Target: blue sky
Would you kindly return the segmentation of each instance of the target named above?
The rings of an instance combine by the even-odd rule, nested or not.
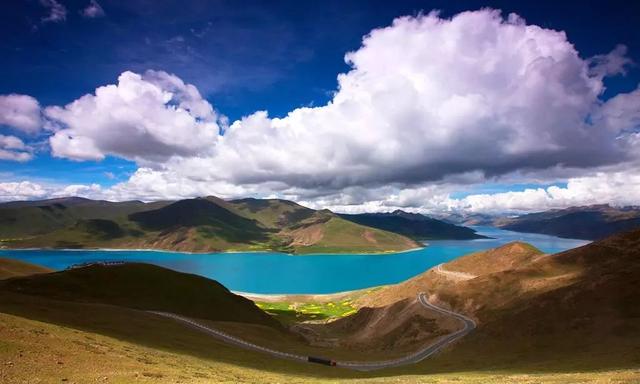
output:
[[[571,2],[462,1],[454,3],[443,1],[328,1],[324,2],[264,1],[96,1],[102,12],[88,16],[82,14],[92,2],[84,0],[19,0],[4,4],[0,19],[0,54],[0,95],[28,95],[37,100],[41,108],[66,105],[84,95],[94,93],[97,87],[116,83],[123,72],[144,73],[148,70],[164,71],[197,88],[202,99],[212,104],[216,115],[207,115],[222,133],[229,124],[257,111],[268,111],[269,118],[283,117],[299,107],[321,107],[331,102],[338,88],[337,75],[351,71],[356,65],[345,63],[345,53],[361,50],[363,37],[375,29],[389,26],[397,16],[419,17],[437,8],[443,21],[463,12],[487,8],[500,9],[505,20],[514,11],[530,25],[566,33],[567,44],[573,45],[582,61],[611,52],[619,44],[626,46],[624,74],[612,73],[597,79],[607,88],[596,99],[601,104],[619,94],[633,93],[640,82],[640,35],[637,27],[640,17],[640,3],[619,1],[604,1],[578,5]],[[238,194],[287,196],[313,204],[367,207],[368,201],[385,201],[379,209],[404,202],[388,202],[405,190],[426,189],[458,199],[477,193],[496,193],[558,186],[566,189],[569,178],[594,177],[603,172],[623,172],[630,168],[629,156],[611,152],[594,155],[592,164],[584,160],[589,156],[579,152],[550,162],[532,158],[530,166],[520,158],[495,157],[476,170],[455,160],[407,163],[396,178],[389,174],[377,179],[358,171],[361,157],[349,146],[347,158],[352,158],[354,171],[346,176],[341,173],[327,176],[316,166],[296,172],[300,180],[272,169],[249,176],[237,171],[224,180],[196,175],[192,179],[209,179],[211,192],[231,197]],[[31,161],[0,160],[0,182],[33,182],[51,188],[74,184],[98,184],[103,190],[127,181],[139,169],[164,170],[163,181],[175,162],[164,155],[149,156],[112,148],[87,157],[60,150],[53,156],[49,141],[54,131],[63,129],[68,120],[58,119],[54,128],[44,126],[55,120],[48,117],[42,119],[43,128],[27,134],[6,123],[0,127],[0,134],[19,138],[30,149]],[[369,200],[362,198],[363,189],[383,194]],[[185,187],[188,191],[174,196],[202,192],[202,188]],[[383,169],[385,164],[372,158],[368,164]],[[201,153],[189,153],[189,161],[206,157]],[[398,164],[406,161],[390,156],[389,161]],[[409,208],[425,209],[425,205],[415,204]],[[636,131],[634,123],[623,130]],[[447,168],[447,172],[437,172],[436,167]],[[264,173],[277,176],[265,180]],[[565,129],[559,124],[554,130]]]

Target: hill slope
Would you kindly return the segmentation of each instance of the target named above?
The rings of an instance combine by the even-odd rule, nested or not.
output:
[[[529,214],[513,218],[499,220],[496,224],[501,228],[514,231],[547,234],[561,237],[591,240],[600,239],[622,231],[640,228],[640,209],[631,207],[623,208],[616,208],[605,205],[593,205],[595,206],[576,207],[560,210],[554,210]]]
[[[53,271],[49,269],[38,265],[28,263],[18,260],[6,258],[0,258],[0,280],[15,277],[25,276],[34,274],[43,273],[48,273]]]
[[[138,201],[114,202],[87,199],[76,197],[70,197],[36,201],[21,201],[9,202],[0,204],[0,239],[22,238],[44,234],[76,224],[78,220],[88,220],[92,219],[115,220],[119,218],[136,212],[158,208],[168,204],[168,202],[145,203]]]
[[[452,239],[468,239],[485,238],[487,237],[476,234],[474,230],[469,228],[459,226],[435,219],[419,214],[414,214],[398,210],[388,213],[340,214],[343,219],[367,226],[401,234],[414,239],[421,240]]]
[[[359,305],[386,308],[397,301],[414,297],[419,292],[429,292],[432,300],[475,317],[479,328],[464,339],[450,352],[443,354],[440,360],[456,366],[456,361],[465,361],[466,367],[471,368],[489,364],[493,366],[518,366],[537,365],[551,367],[579,367],[588,369],[632,366],[640,361],[640,304],[640,229],[553,255],[543,255],[532,247],[519,243],[508,244],[497,249],[473,254],[443,265],[442,270],[432,269],[403,283],[378,290],[362,298]],[[463,279],[453,278],[445,272],[462,272],[471,275]]]
[[[230,321],[266,325],[278,327],[278,323],[254,305],[252,301],[236,295],[217,282],[200,276],[182,273],[149,264],[128,263],[116,265],[93,265],[56,272],[15,278],[0,282],[0,290],[4,291],[65,301],[98,303],[114,305],[135,309],[163,311],[181,314],[191,317],[219,321]]]

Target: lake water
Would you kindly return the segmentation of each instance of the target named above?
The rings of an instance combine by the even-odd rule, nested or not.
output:
[[[495,247],[516,240],[525,241],[548,253],[554,253],[586,244],[587,241],[560,238],[544,235],[512,232],[489,227],[473,227],[481,234],[492,237],[492,239],[432,241],[423,249],[401,253],[377,255],[330,254],[326,255],[289,255],[278,253],[229,253],[191,254],[172,252],[140,251],[24,250],[0,250],[0,256],[13,258],[59,270],[78,263],[100,261],[130,261],[150,263],[180,271],[197,274],[217,280],[232,290],[256,293],[332,293],[400,282],[421,273],[438,264],[446,262],[468,253]]]

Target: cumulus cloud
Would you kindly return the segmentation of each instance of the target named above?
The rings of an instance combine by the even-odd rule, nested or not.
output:
[[[211,105],[202,98],[194,86],[183,82],[175,76],[162,72],[149,71],[143,75],[130,72],[121,74],[116,85],[109,85],[97,88],[94,94],[88,94],[63,107],[52,106],[45,109],[45,116],[57,126],[55,134],[49,139],[53,155],[78,160],[100,160],[109,154],[140,162],[161,162],[173,156],[197,156],[210,151],[218,138],[219,128],[216,115]]]
[[[36,99],[28,95],[12,94],[0,95],[0,125],[6,125],[24,132],[31,134],[35,133],[41,128],[40,105]]]
[[[566,187],[551,186],[546,188],[530,188],[523,191],[472,195],[468,196],[463,199],[450,199],[445,202],[449,209],[476,212],[493,213],[542,211],[543,210],[563,208],[571,206],[580,206],[606,203],[618,206],[640,205],[640,173],[636,171],[627,172],[599,173],[592,176],[575,178],[569,178]]]
[[[81,15],[87,18],[97,18],[105,16],[105,13],[103,9],[99,3],[95,0],[91,0],[87,7],[85,8],[81,11]]]
[[[604,126],[604,121],[614,117],[621,121],[639,108],[628,103],[623,116],[615,117],[611,113],[622,110],[598,99],[604,89],[602,77],[624,67],[624,59],[608,65],[624,53],[619,49],[594,63],[581,58],[564,33],[529,25],[513,14],[504,19],[498,11],[463,12],[450,19],[440,18],[437,13],[396,19],[391,26],[374,30],[364,38],[361,48],[345,56],[353,70],[338,76],[339,87],[332,101],[325,106],[295,109],[283,118],[270,118],[264,110],[232,123],[221,138],[196,135],[197,139],[177,148],[175,132],[185,132],[180,137],[202,131],[198,125],[198,113],[208,117],[212,108],[192,87],[162,72],[152,72],[141,77],[131,73],[122,74],[117,86],[102,87],[64,108],[66,116],[57,109],[47,109],[48,116],[64,121],[70,128],[59,132],[50,140],[55,155],[83,159],[97,159],[109,153],[132,159],[176,155],[161,165],[170,173],[191,176],[195,180],[227,181],[236,184],[282,183],[297,188],[343,188],[356,185],[373,186],[388,183],[412,184],[439,180],[456,175],[475,173],[493,177],[524,169],[543,169],[560,166],[584,168],[625,161],[630,156],[628,138],[620,140],[621,124]],[[195,119],[186,124],[192,129],[168,127],[156,130],[157,122],[150,125],[113,118],[111,99],[105,90],[142,89],[153,86],[155,92],[139,91],[139,98],[120,103],[153,121],[158,110],[183,111]],[[179,101],[173,109],[163,92],[172,94]],[[94,122],[96,116],[108,115],[107,123]],[[592,70],[599,65],[609,66],[606,70]],[[154,94],[153,103],[145,100]],[[86,108],[88,102],[98,106]]]
[[[8,136],[0,134],[0,159],[13,161],[24,162],[32,159],[31,149],[20,139],[14,136]]]
[[[520,169],[543,169],[555,166],[589,167],[622,161],[629,155],[623,143],[616,139],[619,133],[588,122],[599,109],[605,71],[590,72],[590,62],[581,58],[564,33],[529,25],[513,14],[504,20],[497,11],[462,12],[451,19],[442,19],[436,14],[396,19],[390,27],[375,30],[365,37],[361,48],[346,55],[351,71],[338,77],[339,88],[331,102],[321,107],[296,109],[283,118],[269,118],[266,112],[258,112],[232,124],[210,160],[213,172],[222,173],[238,183],[277,181],[300,187],[371,185],[394,182],[415,183],[440,180],[450,175],[479,171],[488,176],[502,175]],[[193,159],[184,159],[185,169],[194,166]]]
[[[44,23],[50,22],[57,23],[66,21],[67,10],[65,6],[55,0],[40,0],[41,5],[48,9],[48,15],[42,18],[41,21]]]
[[[28,181],[24,181],[20,182],[0,182],[0,200],[4,201],[21,200],[29,200],[46,197],[48,192],[42,185]]]
[[[614,133],[620,134],[619,138],[627,138],[640,131],[640,87],[630,93],[620,94],[610,99],[594,114],[593,118],[605,128]],[[634,145],[633,139],[626,144]]]
[[[463,199],[450,199],[452,188],[518,174],[554,172],[568,168],[588,173],[607,165],[634,164],[639,152],[640,90],[601,101],[604,77],[622,73],[629,63],[624,46],[592,58],[582,58],[564,33],[529,24],[514,14],[503,17],[498,11],[487,9],[444,18],[435,13],[395,19],[391,26],[374,30],[364,37],[360,48],[344,56],[351,70],[338,76],[338,87],[332,100],[324,106],[295,109],[283,118],[273,118],[261,110],[228,125],[193,86],[166,72],[122,73],[117,84],[104,86],[63,107],[49,107],[44,112],[56,131],[49,140],[53,155],[78,160],[99,160],[110,154],[135,161],[141,166],[129,180],[99,193],[116,198],[176,198],[212,194],[230,197],[251,194],[274,195],[347,209],[359,205],[378,210],[388,207],[416,207],[420,209],[467,207],[472,210],[514,210],[603,200],[609,192],[612,201],[624,201],[610,190],[604,190],[592,200],[578,193],[578,177],[565,188],[516,192],[512,195],[473,195]],[[608,179],[597,173],[598,180],[617,185],[619,179]]]

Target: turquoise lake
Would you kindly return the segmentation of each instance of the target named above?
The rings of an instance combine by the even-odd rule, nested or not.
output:
[[[290,255],[278,253],[225,253],[195,254],[154,251],[20,250],[0,250],[0,256],[17,259],[59,270],[78,263],[100,261],[130,261],[151,263],[176,270],[205,276],[219,281],[231,290],[256,293],[332,293],[400,282],[421,273],[438,264],[446,262],[468,253],[498,246],[514,240],[525,241],[550,254],[583,245],[588,241],[558,238],[544,235],[512,232],[489,227],[473,227],[481,234],[492,237],[493,239],[432,241],[423,249],[401,253],[378,255],[329,254],[307,255]]]

